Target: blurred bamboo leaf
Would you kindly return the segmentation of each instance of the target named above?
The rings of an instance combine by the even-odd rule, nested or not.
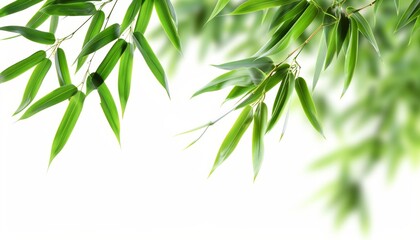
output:
[[[214,8],[210,16],[207,21],[207,23],[209,22],[221,12],[226,6],[230,1],[231,0],[218,0],[215,7]]]
[[[214,66],[221,69],[228,70],[235,70],[243,68],[258,68],[262,70],[263,71],[270,71],[274,66],[273,60],[271,58],[267,57],[260,57],[262,58],[252,57],[254,58],[249,58],[241,60],[226,63],[218,65],[212,65]]]
[[[400,17],[396,27],[396,31],[398,31],[408,24],[413,21],[419,16],[420,16],[420,0],[413,0],[405,12]]]
[[[242,4],[231,13],[234,14],[244,14],[257,11],[263,10],[269,8],[278,7],[280,6],[289,4],[298,1],[296,0],[248,0]]]
[[[34,115],[43,110],[53,106],[66,100],[70,98],[78,92],[77,88],[73,85],[71,84],[69,85],[65,85],[58,88],[48,94],[30,106],[26,111],[21,117],[20,120],[26,119]]]
[[[227,87],[235,85],[236,86],[248,86],[253,83],[252,82],[250,77],[247,71],[241,70],[233,70],[220,76],[216,78],[203,87],[195,93],[194,93],[192,97],[194,97],[207,92],[216,91],[220,90]]]

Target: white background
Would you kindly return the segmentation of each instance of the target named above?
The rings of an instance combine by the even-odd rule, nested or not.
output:
[[[190,100],[192,93],[221,72],[208,65],[222,62],[221,54],[215,54],[202,63],[197,61],[197,43],[186,48],[178,73],[170,79],[172,98],[170,102],[142,60],[140,54],[136,54],[132,93],[122,125],[122,148],[118,145],[99,106],[99,99],[95,93],[87,98],[82,115],[66,147],[47,171],[51,143],[66,107],[65,103],[45,111],[28,120],[18,122],[11,115],[19,104],[29,73],[0,86],[0,152],[1,174],[0,197],[0,239],[232,239],[420,239],[420,176],[408,166],[404,166],[395,182],[387,184],[383,168],[377,171],[366,181],[372,219],[372,230],[367,236],[360,234],[356,219],[352,219],[340,230],[335,229],[332,215],[322,202],[308,203],[313,193],[334,177],[335,172],[308,172],[309,163],[336,145],[333,137],[323,140],[310,127],[299,108],[292,112],[286,137],[278,144],[279,127],[267,137],[265,161],[257,181],[253,182],[249,131],[244,137],[234,154],[208,179],[208,174],[219,146],[238,113],[231,115],[214,127],[193,148],[181,150],[200,133],[177,137],[176,134],[216,118],[228,108],[219,108],[227,92],[204,95]],[[1,70],[44,47],[29,43],[24,38],[0,42],[0,64]],[[79,33],[71,42],[63,45],[71,63],[77,54],[83,33]],[[37,96],[42,96],[58,86],[55,72],[51,71]],[[27,20],[18,15],[0,19],[0,25],[22,24]],[[76,27],[69,19],[64,19],[57,36],[64,36]],[[115,71],[107,81],[117,101],[116,80],[117,75]],[[125,1],[116,8],[114,19],[120,18],[129,1]],[[73,79],[76,84],[80,82],[82,75],[78,74]],[[10,36],[1,32],[0,37]]]

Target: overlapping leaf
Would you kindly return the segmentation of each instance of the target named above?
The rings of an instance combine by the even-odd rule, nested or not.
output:
[[[35,66],[46,58],[46,54],[45,51],[39,51],[22,60],[14,64],[0,73],[0,83],[3,83],[11,80],[17,77],[30,69]]]

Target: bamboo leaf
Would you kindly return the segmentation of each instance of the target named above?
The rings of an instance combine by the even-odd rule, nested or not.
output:
[[[132,77],[133,63],[134,47],[133,45],[129,43],[125,50],[125,51],[121,58],[120,63],[119,69],[118,84],[119,95],[121,106],[122,112],[122,116],[124,116],[124,114],[129,97],[130,93],[131,83]]]
[[[90,25],[86,33],[86,35],[83,43],[83,47],[98,34],[100,33],[105,20],[105,15],[103,11],[98,11],[93,17],[91,21]],[[87,55],[83,57],[79,58],[77,64],[77,72],[81,68],[87,59]]]
[[[257,11],[263,10],[269,8],[277,7],[289,4],[298,1],[296,0],[248,0],[242,4],[231,13],[234,14],[244,14]]]
[[[253,114],[252,107],[248,106],[243,110],[230,130],[222,143],[220,148],[218,152],[213,166],[211,171],[209,175],[211,175],[231,154],[235,149],[243,135],[251,123],[253,118]]]
[[[342,48],[349,31],[350,25],[350,20],[346,16],[344,13],[342,13],[337,25],[337,29],[336,46],[337,47],[336,52],[337,56],[338,56]]]
[[[50,20],[50,27],[49,32],[53,34],[55,34],[59,23],[59,16],[52,16]]]
[[[321,126],[317,118],[317,114],[314,102],[313,101],[307,86],[306,81],[302,78],[300,77],[296,79],[296,83],[295,87],[303,109],[305,113],[305,114],[312,125],[319,133],[323,135],[322,127]]]
[[[50,69],[52,64],[50,60],[49,59],[45,59],[41,62],[40,62],[34,70],[28,82],[20,105],[14,114],[15,115],[19,113],[27,107],[34,99],[45,77]]]
[[[127,10],[121,24],[121,30],[119,31],[123,32],[127,29],[130,24],[132,23],[139,12],[143,0],[132,0],[132,1]]]
[[[317,56],[317,60],[316,62],[314,75],[312,87],[312,90],[314,90],[319,80],[321,73],[323,69],[326,58],[327,50],[327,46],[324,39],[324,35],[322,35],[320,43],[319,51]]]
[[[288,73],[285,77],[285,79],[281,84],[278,91],[273,105],[272,114],[268,124],[267,131],[268,132],[274,127],[282,115],[291,96],[292,95],[295,83],[295,77],[292,73]]]
[[[262,58],[252,57],[254,58],[249,58],[241,60],[226,63],[218,65],[212,65],[214,66],[221,69],[228,70],[235,70],[243,68],[258,68],[265,72],[265,71],[269,71],[273,68],[274,64],[272,59],[268,57],[260,57]]]
[[[77,89],[74,85],[70,84],[71,85],[65,85],[51,92],[30,106],[26,111],[21,117],[20,120],[26,119],[34,115],[43,110],[53,106],[66,100],[73,96],[73,95],[77,93]]]
[[[0,30],[5,31],[16,33],[21,35],[27,39],[34,42],[50,45],[55,43],[56,40],[54,34],[47,32],[45,32],[26,27],[18,26],[6,26],[4,27],[0,27]]]
[[[357,23],[359,31],[364,35],[373,47],[379,56],[381,56],[379,48],[375,38],[372,30],[369,24],[363,16],[358,12],[355,12],[354,13],[355,9],[350,7],[348,8],[348,12],[352,12],[351,18],[355,19],[355,20]]]
[[[268,109],[265,103],[261,102],[258,106],[255,112],[254,117],[254,121],[252,141],[253,168],[254,170],[254,181],[256,178],[261,168],[262,163],[264,156],[264,139],[265,133],[267,129],[267,125]]]
[[[309,1],[302,1],[293,3],[280,7],[280,8],[277,12],[275,17],[270,25],[270,30],[281,25],[283,23],[296,17],[296,16],[300,16],[306,9],[309,5]]]
[[[64,147],[68,140],[76,124],[82,110],[85,97],[85,93],[78,91],[71,99],[61,122],[56,133],[52,146],[49,164],[50,166],[54,159],[61,151]]]
[[[120,36],[120,28],[119,24],[113,24],[105,29],[101,32],[96,35],[84,45],[78,57],[78,59],[84,56],[86,56],[98,50],[115,40]]]
[[[155,0],[154,3],[156,11],[162,26],[167,35],[169,39],[177,50],[181,52],[181,45],[180,38],[178,32],[177,27],[175,24],[174,20],[171,15],[170,9],[166,0]]]
[[[7,5],[0,9],[0,17],[2,17],[16,13],[24,10],[32,6],[37,4],[44,0],[17,0]]]
[[[207,92],[217,91],[230,86],[248,86],[253,83],[252,82],[250,77],[247,71],[242,70],[233,70],[218,77],[213,80],[206,85],[195,93],[194,93],[192,97],[194,97]]]
[[[170,96],[169,89],[165,72],[158,59],[151,48],[144,36],[139,32],[134,32],[133,35],[133,41],[143,56],[144,59],[149,68],[152,72],[161,85],[164,87],[167,92],[168,96]]]
[[[101,106],[104,113],[108,122],[114,133],[119,143],[120,143],[120,124],[118,112],[115,102],[108,88],[104,82],[103,84],[97,88],[101,101]]]
[[[343,96],[347,90],[350,84],[353,77],[355,68],[357,63],[358,53],[358,49],[359,35],[357,26],[357,22],[353,19],[351,19],[351,25],[350,30],[351,32],[349,46],[345,59],[346,78],[342,95]]]
[[[209,22],[221,12],[226,6],[230,1],[231,0],[218,0],[215,7],[214,8],[208,20],[207,19],[207,23]]]
[[[227,96],[225,100],[225,102],[231,100],[232,100],[245,94],[251,91],[254,87],[254,86],[250,85],[252,86],[242,87],[236,86],[232,88],[232,89]]]
[[[111,48],[101,63],[98,67],[95,73],[96,74],[90,75],[94,78],[88,80],[87,90],[87,94],[91,93],[90,92],[98,87],[106,80],[113,70],[121,57],[125,51],[127,47],[127,43],[126,41],[122,39],[118,39]]]
[[[35,29],[42,25],[46,20],[50,18],[50,15],[47,14],[40,11],[37,11],[28,22],[26,25],[26,27]]]
[[[11,80],[17,77],[30,69],[39,63],[46,58],[46,54],[45,51],[38,51],[30,56],[18,62],[6,69],[2,72],[0,74],[0,83],[3,83]]]
[[[88,16],[92,15],[96,13],[96,9],[95,5],[89,2],[76,2],[74,3],[67,3],[59,4],[61,3],[48,5],[41,9],[41,11],[47,14],[57,16]]]
[[[144,34],[149,23],[151,16],[154,4],[154,0],[143,0],[143,2],[139,12],[135,28],[135,32],[139,32],[143,34]]]
[[[59,48],[58,48],[56,52],[55,59],[55,64],[60,86],[65,86],[63,85],[71,84],[71,79],[70,75],[67,61],[65,53],[63,49]]]
[[[407,9],[401,16],[398,21],[398,23],[396,27],[396,31],[398,31],[404,27],[408,24],[413,21],[419,16],[420,12],[420,0],[413,0]],[[414,14],[414,18],[413,16]]]

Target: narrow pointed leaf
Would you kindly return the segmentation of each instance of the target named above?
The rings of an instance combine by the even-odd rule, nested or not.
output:
[[[0,30],[5,31],[11,32],[19,34],[29,40],[35,42],[49,45],[54,44],[56,40],[54,34],[33,29],[27,27],[15,26],[6,26],[4,27],[0,27]]]
[[[397,31],[401,29],[412,21],[420,14],[419,9],[420,11],[420,0],[413,0],[407,9],[401,16],[398,21],[398,23],[396,29]],[[416,13],[417,11],[417,16],[415,15]],[[413,15],[414,13],[414,18],[412,17]]]
[[[22,11],[26,9],[43,1],[44,0],[16,0],[0,9],[0,17],[2,17],[15,13]]]
[[[209,22],[221,12],[226,6],[230,1],[231,0],[218,0],[215,7],[212,12],[208,20],[206,21]]]
[[[225,100],[225,102],[231,100],[232,100],[241,96],[251,91],[254,87],[254,86],[250,85],[252,86],[242,87],[236,86],[230,91]]]
[[[254,170],[254,181],[256,178],[260,170],[264,156],[264,138],[267,127],[268,108],[267,108],[266,104],[262,102],[258,106],[255,112],[254,117],[254,121],[252,141],[253,168]]]
[[[297,1],[295,0],[248,0],[242,4],[237,8],[236,8],[232,14],[244,14],[257,11],[263,10],[269,8],[277,7],[289,4]]]
[[[59,16],[52,16],[50,20],[50,27],[49,32],[53,34],[55,34],[59,23]]]
[[[91,40],[98,34],[100,33],[105,20],[105,15],[103,11],[98,11],[93,17],[90,24],[85,36],[82,48]],[[87,56],[83,56],[78,59],[77,66],[77,71],[81,68],[86,61],[87,60]]]
[[[139,32],[143,34],[144,34],[146,30],[150,20],[154,4],[154,0],[143,0],[143,2],[139,12],[135,28],[135,32]]]
[[[314,90],[318,82],[323,69],[326,57],[327,51],[327,46],[324,39],[324,35],[322,35],[320,43],[319,50],[315,67],[314,77],[313,79],[312,90]]]
[[[302,78],[300,77],[296,79],[296,83],[295,87],[303,109],[305,113],[305,114],[312,125],[317,131],[323,135],[322,127],[321,126],[317,118],[317,114],[314,102],[313,101],[307,86],[306,81]]]
[[[351,21],[351,32],[349,46],[345,59],[345,63],[346,77],[343,92],[342,96],[343,95],[344,95],[350,84],[354,74],[355,68],[357,63],[358,53],[359,35],[357,27],[357,24],[353,18]]]
[[[350,22],[349,18],[346,17],[345,14],[342,14],[339,20],[337,27],[336,47],[337,47],[336,51],[337,57],[340,52],[342,48],[348,34],[350,26]]]
[[[210,173],[210,175],[228,158],[235,149],[243,135],[251,123],[253,118],[253,112],[252,107],[248,106],[243,110],[230,130],[222,143],[220,148],[217,154],[214,164]]]
[[[65,86],[63,85],[71,84],[71,79],[67,61],[65,53],[63,49],[59,48],[58,48],[56,52],[55,59],[55,64],[59,82],[60,84],[60,86]]]
[[[166,75],[163,68],[155,54],[145,38],[142,34],[138,32],[134,32],[133,35],[133,41],[143,56],[144,59],[149,68],[152,72],[161,85],[164,87],[168,94],[169,96],[169,89],[167,81]]]
[[[102,85],[97,88],[101,101],[101,106],[106,118],[116,137],[119,143],[120,143],[120,124],[118,111],[114,100],[106,84],[104,82]]]
[[[83,107],[83,105],[85,98],[85,94],[79,91],[71,98],[68,106],[61,122],[56,133],[52,146],[49,164],[50,166],[54,159],[61,151],[64,147],[68,140],[77,122]]]
[[[47,14],[43,12],[39,11],[35,13],[31,19],[27,22],[26,27],[35,29],[42,25],[46,20],[50,18],[50,15]]]
[[[166,1],[167,0],[154,0],[155,8],[160,21],[163,28],[166,33],[166,34],[171,42],[177,50],[181,51],[181,45],[180,38],[178,32],[177,26],[175,24],[174,20],[171,15],[170,9]]]
[[[74,85],[70,84],[71,85],[66,85],[59,88],[51,92],[31,105],[21,117],[20,120],[26,119],[34,115],[43,110],[69,99],[71,97],[79,91],[77,89]]]
[[[118,86],[120,102],[121,104],[122,114],[124,117],[124,114],[129,97],[130,93],[132,76],[133,64],[134,47],[132,44],[128,44],[123,55],[122,56],[120,62],[118,80]]]
[[[30,56],[18,62],[6,69],[2,72],[0,74],[0,83],[3,83],[11,80],[17,77],[30,69],[39,63],[46,58],[46,54],[45,51],[38,51]]]
[[[76,2],[76,3],[54,4],[49,5],[44,7],[41,11],[50,15],[61,16],[87,16],[95,14],[96,10],[96,9],[95,5],[89,2]]]
[[[241,60],[226,63],[218,65],[212,65],[214,66],[221,69],[228,70],[234,70],[242,68],[258,68],[264,71],[271,70],[274,65],[273,66],[273,61],[272,59],[268,57],[264,57],[260,58],[255,57],[253,58],[249,58]]]
[[[348,12],[352,12],[351,18],[355,19],[355,20],[357,23],[359,31],[363,34],[373,47],[379,56],[381,56],[379,48],[372,30],[369,24],[363,16],[358,12],[353,12],[355,11],[354,8],[348,8]]]
[[[125,32],[123,31],[128,28],[128,26],[132,23],[139,12],[143,0],[132,0],[132,1],[127,10],[121,24],[121,32]]]
[[[94,77],[94,79],[90,79],[96,81],[96,83],[92,85],[92,81],[88,81],[87,90],[87,94],[88,94],[94,89],[98,87],[106,80],[113,70],[121,57],[125,51],[127,47],[127,42],[122,39],[118,39],[114,44],[109,51],[101,63],[98,67],[95,73],[96,74],[90,75]],[[91,86],[95,86],[92,89]]]
[[[20,105],[14,114],[15,115],[19,113],[27,107],[34,99],[45,77],[50,69],[52,64],[50,60],[49,59],[45,59],[41,62],[40,62],[34,70],[28,82]]]
[[[120,35],[120,28],[119,24],[113,24],[102,31],[95,36],[85,44],[78,57],[79,58],[86,56],[98,50],[117,39]]]
[[[278,91],[274,102],[272,111],[272,115],[269,121],[267,129],[267,132],[271,130],[277,123],[285,109],[293,92],[295,83],[295,77],[292,73],[288,73],[285,78],[285,79],[281,84]]]
[[[230,86],[248,86],[253,83],[247,71],[241,70],[233,70],[218,77],[213,80],[203,87],[192,96],[194,97],[207,92],[217,91]]]

